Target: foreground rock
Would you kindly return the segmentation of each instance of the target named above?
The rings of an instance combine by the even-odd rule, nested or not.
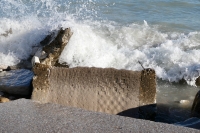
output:
[[[35,76],[33,80],[33,88],[32,99],[39,101],[42,103],[55,103],[68,106],[77,107],[93,111],[103,112],[112,114],[116,114],[125,115],[129,112],[129,116],[134,117],[139,117],[138,111],[144,111],[143,115],[150,117],[154,117],[152,116],[155,115],[155,106],[150,105],[155,104],[156,94],[156,90],[155,71],[150,69],[142,71],[136,71],[120,70],[109,68],[101,69],[103,68],[89,68],[85,67],[75,68],[62,68],[58,67],[50,68],[47,65],[37,64],[34,69]],[[140,105],[144,108],[139,109]]]
[[[198,92],[197,93],[194,100],[191,111],[191,115],[192,117],[196,117],[200,118],[200,91]]]
[[[178,133],[198,133],[198,130],[177,126],[167,124],[159,123],[131,118],[94,112],[84,110],[70,107],[64,107],[59,105],[53,104],[42,104],[29,100],[22,99],[18,100],[4,104],[0,104],[0,113],[1,111],[0,120],[1,125],[0,128],[0,132],[24,132],[33,133],[40,132],[38,133],[53,132],[60,132],[64,133],[77,132],[83,132],[81,133],[90,132],[101,132],[105,133],[109,132],[113,132],[117,133],[120,132],[127,133],[125,132],[142,133],[161,133],[159,132],[165,133],[169,133],[173,132]]]
[[[24,69],[18,69],[20,70],[16,70],[6,71],[0,72],[0,91],[5,92],[9,94],[18,95],[30,95],[32,87],[31,83],[32,81],[33,75],[34,75],[32,71]]]

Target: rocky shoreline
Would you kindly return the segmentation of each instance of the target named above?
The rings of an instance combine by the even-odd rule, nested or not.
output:
[[[68,68],[68,64],[60,64],[58,60],[60,55],[72,36],[70,28],[65,29],[61,29],[47,36],[37,47],[33,48],[33,51],[29,59],[21,62],[15,66],[0,66],[0,103],[5,103],[1,106],[6,106],[7,102],[23,98],[31,99],[34,101],[38,101],[43,104],[39,105],[40,106],[47,105],[44,103],[54,103],[66,106],[81,108],[87,110],[112,114],[117,114],[123,116],[148,120],[154,120],[156,113],[156,82],[155,71],[151,69],[145,69],[142,71],[138,71],[118,70],[110,68],[86,68],[88,67]],[[200,108],[200,98],[198,93],[193,104],[191,115],[191,117],[199,117],[200,113],[199,106]],[[190,127],[199,129],[200,121],[196,121],[197,126],[187,126]],[[26,106],[27,102],[19,102],[19,106]],[[196,85],[200,85],[200,76],[196,81]],[[163,129],[158,127],[159,124],[155,124],[159,131]],[[14,101],[10,105],[18,103]],[[171,126],[165,125],[163,127],[169,127]],[[183,103],[188,101],[179,101]],[[174,129],[178,131],[175,127],[171,128]],[[147,121],[147,125],[151,124]],[[150,128],[149,132],[153,132]],[[3,131],[1,127],[1,131]]]

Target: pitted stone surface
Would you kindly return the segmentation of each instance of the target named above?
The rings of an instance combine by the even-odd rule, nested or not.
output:
[[[50,68],[50,74],[48,80],[49,85],[46,87],[44,95],[41,97],[46,97],[44,101],[39,98],[40,93],[37,93],[39,89],[36,88],[43,88],[44,84],[39,85],[35,86],[38,82],[44,81],[42,80],[33,80],[33,85],[34,89],[32,97],[33,100],[38,100],[44,103],[50,102],[51,103],[57,103],[63,105],[82,108],[88,110],[108,113],[113,114],[117,114],[125,110],[138,107],[139,105],[139,91],[141,80],[141,72],[137,71],[119,70],[111,68],[101,69],[103,68],[94,68],[80,67],[78,68],[73,68],[69,69],[65,68]]]
[[[131,118],[114,115],[105,114],[96,112],[86,111],[82,109],[61,106],[56,104],[42,104],[29,100],[21,99],[13,102],[5,103],[0,104],[0,121],[1,125],[0,128],[0,132],[4,133],[6,132],[11,133],[9,132],[38,133],[56,132],[63,133],[79,132],[86,133],[102,132],[105,133],[120,133],[118,132],[125,133],[168,133],[199,133],[199,130],[196,130],[188,128],[166,124],[142,120]]]
[[[111,68],[93,68],[85,67],[69,68],[55,67],[49,68],[49,73],[47,77],[46,75],[48,72],[46,69],[43,72],[42,66],[40,70],[40,64],[36,65],[34,71],[36,76],[33,80],[33,89],[32,99],[39,101],[43,103],[55,103],[68,106],[81,108],[93,111],[103,112],[111,114],[118,114],[127,110],[134,109],[134,114],[136,111],[136,115],[133,117],[138,117],[139,106],[147,105],[155,103],[156,94],[156,90],[155,71],[153,70],[136,71],[124,70],[119,70]],[[155,111],[151,109],[150,116],[153,117]],[[144,108],[143,112],[148,112],[148,108]],[[147,115],[144,113],[145,117]],[[146,119],[151,119],[150,117]]]
[[[157,103],[155,102],[156,100],[156,89],[153,88],[156,88],[156,84],[155,82],[156,78],[156,74],[154,70],[152,69],[146,69],[142,71],[141,74],[141,80],[140,95],[140,104],[141,106],[148,105],[153,103]]]

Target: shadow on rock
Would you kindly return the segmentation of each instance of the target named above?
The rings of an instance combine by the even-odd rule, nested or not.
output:
[[[131,108],[132,109],[125,110],[117,114],[118,115],[127,117],[136,118],[148,120],[155,121],[156,113],[156,104],[149,104],[151,105],[139,106],[141,107]]]

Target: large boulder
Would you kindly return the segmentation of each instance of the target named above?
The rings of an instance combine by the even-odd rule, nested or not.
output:
[[[31,93],[32,87],[31,82],[32,84],[32,79],[34,75],[32,71],[24,69],[20,69],[16,70],[6,71],[0,72],[0,91],[5,92],[9,94],[16,95],[30,95]]]
[[[55,67],[51,68],[46,65],[40,64],[36,64],[33,70],[36,75],[33,80],[33,88],[32,99],[39,101],[42,103],[55,103],[68,106],[77,107],[93,111],[103,112],[113,114],[118,114],[125,115],[126,111],[131,111],[132,117],[138,117],[138,112],[140,111],[138,107],[142,106],[143,107],[142,111],[148,112],[148,109],[144,107],[156,108],[151,106],[153,103],[155,106],[156,94],[156,88],[155,71],[151,69],[140,71],[119,70],[111,68],[92,68],[82,67],[72,68],[68,69],[68,68]],[[153,114],[155,114],[155,110],[149,109],[151,114],[142,114],[146,116],[148,115],[152,117]]]
[[[0,132],[19,132],[38,133],[59,132],[64,133],[79,132],[86,133],[90,132],[115,133],[127,133],[125,132],[132,133],[173,133],[171,132],[178,133],[199,133],[199,130],[178,126],[171,125],[169,124],[159,123],[131,118],[124,117],[120,116],[88,111],[81,109],[70,107],[66,107],[54,104],[41,104],[37,102],[29,100],[21,99],[13,102],[5,103],[0,104],[0,124],[1,122],[0,128]]]
[[[198,91],[195,97],[192,107],[191,112],[191,116],[194,117],[199,117],[200,119],[200,91]]]

